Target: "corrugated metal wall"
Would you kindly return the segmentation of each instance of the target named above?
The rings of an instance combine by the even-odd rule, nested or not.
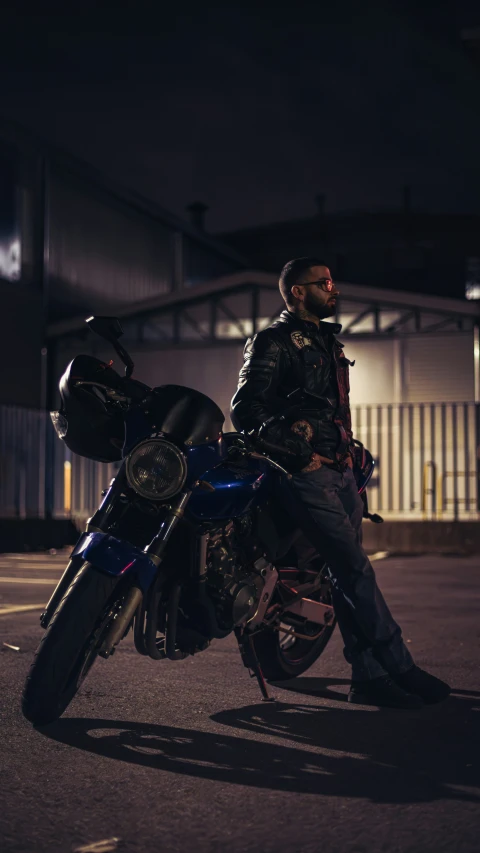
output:
[[[352,407],[354,435],[368,447],[377,462],[375,476],[369,488],[370,508],[389,518],[431,518],[441,520],[478,518],[477,432],[480,427],[480,407],[472,403],[438,403]],[[98,463],[71,454],[55,436],[48,416],[43,412],[0,406],[0,517],[44,517],[46,509],[45,495],[49,490],[53,515],[58,518],[73,517],[80,525],[96,510],[102,494],[119,467]]]
[[[340,337],[345,345],[345,355],[356,363],[350,371],[350,400],[352,405],[383,405],[387,403],[428,402],[451,402],[474,399],[474,350],[472,333],[459,333],[451,336],[430,334],[393,340],[377,339],[356,339],[355,335]],[[150,385],[157,385],[169,381],[192,386],[212,397],[226,411],[237,384],[245,341],[240,339],[228,347],[209,347],[204,345],[198,349],[177,347],[167,350],[144,352],[132,350],[136,377]],[[110,348],[102,351],[102,357],[115,357]]]
[[[112,310],[117,306],[127,303],[135,303],[169,291],[172,287],[174,258],[173,231],[145,213],[138,211],[98,188],[86,184],[69,172],[51,169],[48,187],[48,270],[50,312],[53,319],[76,313]]]
[[[412,519],[465,520],[478,518],[477,506],[476,433],[476,407],[474,403],[440,404],[429,404],[366,406],[352,406],[352,418],[355,437],[366,445],[376,460],[377,468],[369,490],[369,501],[371,510],[380,512],[386,519]],[[101,491],[114,475],[114,466],[107,466],[77,457],[73,461],[72,515],[80,522],[89,517],[98,505]]]
[[[46,430],[50,428],[44,412],[10,406],[0,406],[0,514],[4,517],[43,517],[45,510],[45,456]]]
[[[402,391],[400,385],[400,372],[398,368],[398,340],[372,339],[357,339],[354,334],[342,337],[340,333],[339,338],[345,345],[345,355],[352,361],[356,362],[350,370],[350,401],[353,406],[367,402],[380,405],[386,401],[393,402],[400,402],[402,398]]]
[[[380,406],[352,406],[352,418],[354,437],[363,442],[375,458],[377,465],[374,481],[369,490],[369,501],[373,510],[379,510],[386,518],[471,519],[477,518],[477,490],[478,486],[476,417],[478,407],[473,403],[419,403],[413,404],[395,404]]]
[[[429,334],[405,337],[404,345],[405,400],[409,402],[426,402],[438,400],[452,402],[463,399],[472,399],[474,386],[474,349],[472,332],[464,333],[459,332],[454,335]]]

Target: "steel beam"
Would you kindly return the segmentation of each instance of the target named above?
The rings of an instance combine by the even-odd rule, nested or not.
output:
[[[181,322],[180,324],[181,316],[181,310],[177,308],[173,314],[173,320],[172,341],[175,345],[179,344],[181,335],[180,336]]]
[[[235,273],[201,284],[194,288],[182,288],[133,305],[121,305],[116,311],[116,316],[134,320],[160,315],[180,307],[208,302],[216,296],[221,298],[240,293],[251,292],[253,287],[272,294],[279,293],[275,277],[271,273],[249,270]],[[443,317],[459,316],[470,317],[474,322],[478,322],[479,310],[477,305],[469,302],[443,297],[435,298],[423,294],[389,291],[385,289],[352,285],[340,282],[339,286],[342,292],[342,301],[362,306],[371,305],[381,305],[381,310],[407,311],[408,315],[416,311]],[[83,315],[49,324],[46,336],[56,338],[75,333],[84,325]]]
[[[356,325],[375,310],[375,306],[370,305],[353,319],[349,324],[342,329],[343,334],[350,331],[350,329]]]
[[[217,311],[218,300],[214,297],[210,302],[209,309],[210,307],[209,318],[209,337],[212,342],[216,340]]]
[[[453,317],[448,317],[427,326],[423,326],[421,329],[422,332],[428,332],[435,331],[444,327],[451,324],[456,323],[457,318]]]
[[[229,307],[225,305],[221,299],[218,299],[217,304],[218,306],[223,312],[239,330],[243,338],[247,338],[248,335],[242,323],[238,317],[233,313]]]
[[[160,339],[171,341],[173,336],[168,336],[166,332],[152,320],[153,321],[147,322],[149,321],[143,321],[142,325],[143,331],[143,335],[142,340],[145,340],[145,329],[148,328],[154,329],[158,335]]]
[[[396,321],[385,330],[387,332],[397,332],[398,328],[402,326],[414,317],[414,310],[408,310]]]
[[[271,325],[274,321],[278,319],[279,316],[285,308],[285,303],[283,303],[283,305],[269,318],[268,325]]]
[[[335,321],[336,323],[341,324],[341,297],[337,297],[336,300]]]
[[[208,347],[217,347],[222,348],[230,346],[237,346],[242,345],[245,341],[246,335],[243,339],[239,337],[223,338],[216,337],[213,341],[208,337],[195,339],[182,339],[166,338],[155,341],[146,341],[140,344],[128,339],[124,342],[125,346],[133,351],[140,352],[144,351],[151,352],[167,350],[171,349],[175,346],[180,346],[187,349],[202,349]],[[384,331],[378,333],[372,332],[359,332],[354,335],[355,340],[392,340],[392,334]],[[443,330],[438,330],[438,333],[445,337],[453,336],[458,334],[458,330],[447,328]],[[399,332],[398,337],[403,338],[407,338],[417,334],[414,330],[411,332]],[[77,336],[70,335],[69,340],[70,348],[73,340],[78,340]],[[430,334],[436,334],[435,330]]]
[[[201,328],[196,320],[183,308],[182,315],[183,319],[189,325],[196,331],[199,336],[200,340],[205,340],[203,341],[209,340],[209,336],[205,334]]]

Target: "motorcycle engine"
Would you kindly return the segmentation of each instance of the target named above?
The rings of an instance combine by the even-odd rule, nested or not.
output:
[[[262,573],[264,562],[260,553],[256,553],[258,548],[252,535],[252,520],[249,515],[241,519],[231,522],[210,534],[207,552],[207,586],[208,592],[215,605],[217,619],[223,628],[239,625],[252,618],[256,613],[264,585],[264,579]]]

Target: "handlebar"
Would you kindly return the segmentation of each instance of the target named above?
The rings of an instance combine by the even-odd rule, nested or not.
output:
[[[122,384],[124,392],[131,398],[132,402],[141,402],[148,395],[152,393],[152,389],[145,384],[131,378],[122,378]]]
[[[109,375],[104,378],[110,381],[102,382],[95,380],[84,380],[82,379],[74,381],[76,386],[92,386],[102,389],[107,392],[115,392],[120,395],[128,398],[134,403],[138,403],[142,401],[151,393],[152,389],[148,386],[136,380],[120,377],[115,371],[110,370]]]
[[[297,455],[292,451],[282,446],[265,440],[260,438],[254,439],[255,448],[262,451],[269,453],[274,453],[278,455],[282,455],[288,457],[296,457]]]

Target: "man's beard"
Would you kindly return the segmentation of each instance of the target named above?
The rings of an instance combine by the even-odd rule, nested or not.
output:
[[[312,315],[321,320],[333,316],[336,310],[336,305],[331,302],[320,304],[315,302],[314,299],[307,297],[304,302],[305,309]]]

